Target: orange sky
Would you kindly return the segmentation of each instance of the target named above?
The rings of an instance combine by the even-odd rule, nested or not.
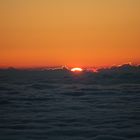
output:
[[[140,0],[0,0],[0,67],[7,67],[11,66],[18,67],[33,67],[44,66],[65,65],[74,67],[76,66],[80,67],[89,66],[107,66],[129,62],[137,64],[140,63]]]

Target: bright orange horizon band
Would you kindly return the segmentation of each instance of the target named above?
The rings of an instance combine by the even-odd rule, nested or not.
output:
[[[117,65],[130,62],[134,64],[140,64],[140,15],[140,0],[67,0],[44,0],[1,0],[0,3],[0,67],[33,67],[54,66],[65,65],[69,67],[88,67],[92,66],[99,67]]]

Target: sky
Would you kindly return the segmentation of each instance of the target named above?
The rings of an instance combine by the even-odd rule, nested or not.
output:
[[[140,0],[0,0],[0,67],[31,67],[54,66],[65,65],[71,67],[80,67],[97,66],[95,67],[117,65],[124,63],[131,62],[135,64],[140,64]]]

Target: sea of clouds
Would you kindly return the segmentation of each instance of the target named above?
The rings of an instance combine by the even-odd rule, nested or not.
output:
[[[139,140],[140,138],[140,67],[138,66],[123,65],[119,67],[114,67],[106,69],[101,69],[94,73],[90,71],[85,71],[81,73],[73,73],[66,69],[45,70],[35,69],[30,70],[4,69],[0,69],[0,139],[3,140]]]

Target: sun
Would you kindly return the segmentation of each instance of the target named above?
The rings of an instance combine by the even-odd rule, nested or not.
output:
[[[74,72],[82,72],[84,70],[81,68],[75,67],[77,68],[72,68],[71,71]]]

